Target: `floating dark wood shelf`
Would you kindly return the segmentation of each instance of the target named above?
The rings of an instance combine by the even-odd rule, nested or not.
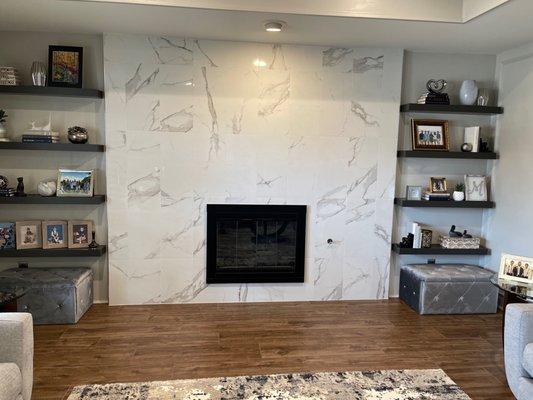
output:
[[[484,247],[480,247],[479,249],[451,249],[443,248],[442,246],[434,244],[431,248],[402,248],[397,244],[393,244],[392,249],[395,253],[399,254],[422,255],[485,255],[490,254],[490,250]]]
[[[106,195],[96,195],[92,197],[58,197],[54,196],[48,197],[41,196],[37,194],[31,194],[24,197],[0,197],[0,204],[64,204],[93,205],[105,203],[106,199]]]
[[[504,111],[503,107],[489,106],[482,106],[474,105],[470,106],[466,105],[451,105],[429,104],[423,104],[410,103],[400,105],[400,112],[409,112],[432,113],[446,113],[475,114],[489,114],[487,115],[503,114]]]
[[[47,86],[43,87],[35,86],[6,86],[0,85],[0,94],[34,95],[46,96],[65,97],[92,98],[99,99],[104,97],[104,92],[97,89],[76,88],[60,87],[51,87]]]
[[[404,198],[394,198],[394,204],[403,207],[414,207],[427,208],[431,207],[452,208],[495,208],[495,203],[491,201],[455,201],[451,200],[445,201],[438,201],[416,200],[408,200]]]
[[[398,150],[397,153],[397,157],[402,158],[437,158],[444,159],[442,158],[451,159],[498,159],[499,157],[498,153],[490,152],[475,152],[477,153],[469,152],[438,151],[406,150]]]
[[[105,146],[97,144],[83,144],[61,143],[33,143],[11,142],[0,142],[0,150],[30,150],[53,151],[68,151],[91,152],[105,152]]]
[[[107,248],[104,244],[94,249],[85,248],[75,249],[21,249],[23,250],[12,249],[0,250],[0,257],[20,258],[31,257],[99,257],[106,253]]]

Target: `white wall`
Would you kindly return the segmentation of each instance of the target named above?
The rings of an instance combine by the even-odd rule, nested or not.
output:
[[[492,195],[496,200],[498,208],[486,212],[484,231],[488,244],[493,250],[491,257],[486,257],[485,267],[498,271],[501,252],[533,257],[533,207],[531,202],[533,173],[532,161],[533,143],[532,125],[533,121],[533,96],[533,44],[532,44],[498,55],[496,77],[499,83],[499,102],[504,108],[504,114],[498,118],[497,135],[497,149],[500,154],[500,158],[493,167]]]
[[[104,100],[97,100],[33,96],[7,95],[0,95],[0,108],[5,109],[8,115],[6,126],[12,139],[18,140],[31,121],[46,122],[51,112],[52,120],[52,128],[60,133],[63,141],[67,142],[66,133],[68,127],[75,125],[84,126],[90,131],[90,143],[104,143],[103,120]],[[84,87],[103,89],[103,66],[102,37],[98,35],[83,35],[44,33],[0,32],[0,65],[7,65],[17,67],[25,85],[31,85],[30,71],[32,62],[37,60],[47,64],[49,45],[63,45],[82,46],[84,50],[84,70],[83,83]],[[105,193],[105,162],[103,154],[56,152],[24,151],[3,151],[0,158],[0,174],[7,176],[12,185],[16,185],[16,178],[20,176],[24,178],[26,193],[37,193],[37,185],[41,180],[57,177],[58,168],[89,169],[98,169],[96,193]],[[101,243],[107,243],[106,205],[94,206],[85,206],[1,205],[0,210],[0,221],[89,219],[95,222],[97,240]],[[21,261],[29,261],[30,267],[53,266],[92,266],[95,276],[94,291],[95,301],[106,301],[108,296],[107,271],[107,263],[106,256],[98,259],[72,258],[32,258],[24,260],[13,258],[0,258],[0,268],[5,269],[16,265]]]
[[[199,41],[145,36],[105,35],[104,42],[106,89],[106,116],[110,249],[110,304],[254,301],[361,299],[387,297],[394,183],[402,59],[402,51],[377,49],[337,49],[307,46],[275,45],[235,42]],[[304,284],[205,285],[205,218],[207,203],[308,204],[308,230],[306,254],[306,276]],[[264,66],[254,66],[254,60],[262,60]]]

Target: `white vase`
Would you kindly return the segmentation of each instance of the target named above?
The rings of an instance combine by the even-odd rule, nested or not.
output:
[[[454,191],[452,196],[454,201],[464,201],[465,197],[465,193],[462,191]]]
[[[459,95],[461,105],[473,105],[476,103],[478,95],[478,88],[477,84],[475,80],[464,80],[461,85]]]

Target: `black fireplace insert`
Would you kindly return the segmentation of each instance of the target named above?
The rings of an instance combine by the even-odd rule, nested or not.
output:
[[[207,283],[250,283],[273,282],[304,282],[305,247],[306,217],[306,206],[296,205],[241,205],[209,204],[207,208]]]

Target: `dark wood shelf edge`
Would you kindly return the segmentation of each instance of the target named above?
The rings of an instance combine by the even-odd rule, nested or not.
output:
[[[107,246],[102,245],[94,249],[85,248],[79,249],[24,249],[20,250],[14,249],[0,250],[0,258],[5,257],[15,258],[36,257],[99,257],[103,255],[107,252]]]
[[[430,248],[402,248],[396,243],[392,245],[392,251],[398,254],[407,255],[490,255],[490,249],[483,247],[478,248],[480,249],[448,249],[444,248],[439,245],[434,245]]]
[[[55,196],[47,197],[36,194],[31,194],[24,197],[0,197],[0,204],[42,204],[46,205],[53,204],[61,204],[65,205],[68,204],[72,205],[76,204],[81,205],[94,205],[106,203],[106,195],[95,195],[91,197],[59,197]]]
[[[50,96],[59,97],[72,97],[85,98],[102,99],[104,96],[104,92],[98,89],[82,88],[57,87],[49,86],[39,87],[41,86],[25,86],[21,85],[17,86],[0,85],[0,94],[30,95]]]
[[[0,149],[9,150],[34,150],[53,151],[57,151],[100,152],[105,152],[105,145],[97,144],[82,144],[60,143],[33,143],[11,142],[0,142]]]
[[[472,114],[476,114],[495,115],[504,113],[504,108],[496,106],[460,105],[425,104],[409,103],[400,105],[400,112],[418,112],[449,113]]]
[[[397,158],[438,158],[442,159],[446,158],[453,159],[499,159],[499,153],[489,152],[479,152],[475,153],[463,152],[433,151],[402,150],[401,150],[397,150]]]
[[[416,200],[407,200],[404,198],[394,198],[394,204],[403,207],[435,208],[495,208],[495,203],[491,201],[455,201],[451,200],[445,201],[438,201]]]

